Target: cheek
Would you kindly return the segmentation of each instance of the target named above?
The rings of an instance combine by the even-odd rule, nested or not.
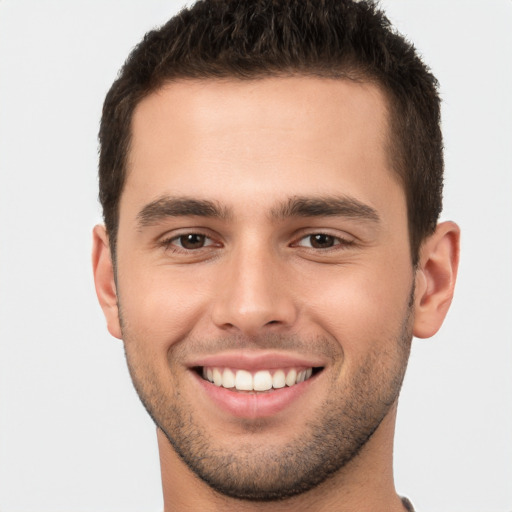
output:
[[[171,345],[187,337],[199,322],[208,303],[208,295],[201,279],[194,279],[189,271],[177,273],[163,266],[150,272],[138,271],[135,265],[130,269],[130,274],[119,281],[119,294],[122,318],[125,330],[129,330],[131,339],[150,340],[154,352],[166,352]]]
[[[385,346],[400,335],[407,312],[412,282],[412,272],[383,272],[376,269],[344,267],[334,272],[317,273],[315,289],[310,291],[307,302],[304,306],[311,320],[339,342],[347,358],[357,357],[378,346],[385,350]]]

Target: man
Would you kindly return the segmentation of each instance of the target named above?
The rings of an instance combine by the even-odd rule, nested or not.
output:
[[[412,511],[411,503],[397,495],[393,484],[392,451],[397,403],[413,336],[430,337],[440,328],[451,302],[458,263],[459,229],[453,222],[437,223],[441,207],[443,160],[436,81],[409,43],[393,32],[383,13],[370,3],[345,0],[305,1],[244,1],[215,0],[196,3],[147,36],[132,53],[106,98],[100,132],[100,195],[106,225],[94,229],[93,265],[97,292],[111,334],[123,340],[131,376],[141,400],[157,426],[165,510]]]

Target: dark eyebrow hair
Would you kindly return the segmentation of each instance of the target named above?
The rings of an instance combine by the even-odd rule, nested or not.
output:
[[[185,197],[180,197],[164,196],[149,203],[143,207],[137,216],[139,228],[145,227],[154,224],[167,217],[191,216],[210,217],[214,218],[225,219],[229,217],[229,211],[215,202],[208,200],[201,200]]]
[[[291,198],[282,205],[272,210],[272,217],[279,219],[290,217],[308,217],[331,216],[342,216],[367,220],[378,223],[380,220],[378,213],[375,209],[349,196],[306,197],[300,196],[296,196]]]
[[[343,216],[352,218],[368,220],[374,222],[380,221],[377,211],[371,207],[349,196],[337,196],[317,197],[295,196],[271,210],[271,217],[278,219],[285,219],[291,217]],[[214,201],[184,197],[164,196],[145,205],[137,215],[139,228],[152,225],[167,217],[194,216],[216,218],[224,220],[232,216],[230,210]]]

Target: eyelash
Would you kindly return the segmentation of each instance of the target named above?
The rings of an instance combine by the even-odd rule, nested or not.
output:
[[[216,244],[211,237],[204,233],[199,231],[192,231],[179,234],[163,240],[159,244],[167,250],[172,252],[185,254],[195,252],[212,247],[220,247],[220,244]],[[323,232],[314,232],[302,236],[290,244],[291,247],[302,247],[308,250],[326,252],[340,250],[344,249],[355,244],[355,240],[350,240],[342,237]],[[187,236],[196,236],[203,237],[208,243],[197,248],[184,248],[186,247],[176,245],[175,242]],[[311,239],[316,236],[317,237],[321,236],[330,238],[333,242],[333,245],[328,247],[316,247],[304,245],[301,244],[302,241],[309,239],[311,244]]]
[[[174,253],[189,253],[193,252],[216,245],[213,241],[211,237],[206,234],[199,231],[192,231],[179,234],[165,239],[161,241],[159,245],[163,246],[165,249],[170,251]],[[193,235],[201,237],[211,242],[196,249],[188,249],[184,247],[177,246],[174,242],[178,241],[183,238],[189,236],[195,236]]]
[[[307,249],[312,250],[326,252],[330,250],[342,250],[349,246],[354,245],[355,241],[328,233],[322,232],[313,232],[305,235],[299,238],[298,241],[293,243],[292,246],[296,246],[303,247]],[[311,244],[311,239],[314,237],[327,237],[333,240],[333,245],[329,247],[320,248],[320,247],[305,246],[300,243],[305,240],[309,239]]]

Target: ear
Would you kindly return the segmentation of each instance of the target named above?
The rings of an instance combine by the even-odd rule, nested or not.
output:
[[[416,272],[415,301],[415,313],[413,335],[419,338],[427,338],[432,336],[438,331],[442,324],[452,301],[457,273],[459,260],[460,229],[454,222],[443,222],[438,225],[435,232],[425,240],[421,247],[418,267]]]
[[[92,260],[95,285],[97,296],[107,322],[107,328],[111,335],[119,339],[122,337],[121,332],[115,281],[108,236],[105,227],[101,225],[96,225],[93,231],[93,241]]]

